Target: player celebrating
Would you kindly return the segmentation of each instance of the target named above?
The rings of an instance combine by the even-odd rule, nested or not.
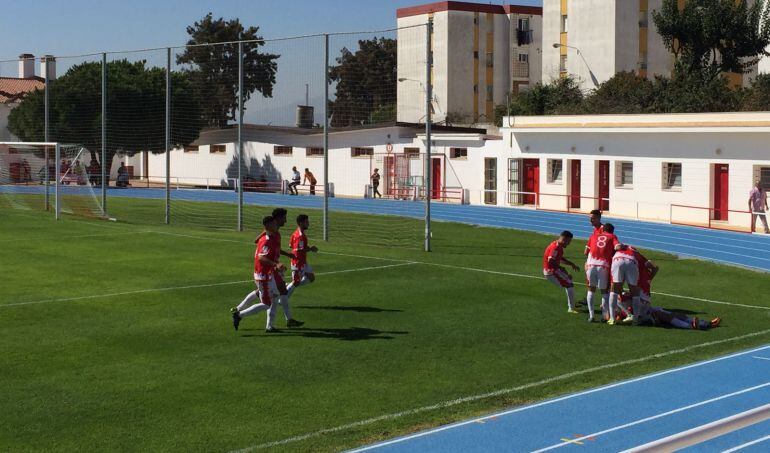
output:
[[[575,271],[580,270],[574,263],[563,257],[564,250],[571,242],[573,235],[570,231],[564,230],[560,235],[558,239],[554,241],[546,248],[543,259],[543,273],[546,279],[559,287],[564,288],[567,295],[568,309],[567,313],[579,313],[575,310],[574,299],[574,287],[571,276],[567,272],[561,265],[562,262],[566,263]]]
[[[263,222],[264,232],[258,236],[255,254],[254,273],[254,278],[260,303],[249,306],[251,293],[238,307],[231,309],[233,324],[236,331],[243,317],[254,315],[264,311],[268,311],[268,317],[266,331],[273,332],[271,316],[274,316],[273,300],[278,294],[275,278],[276,272],[282,272],[285,268],[277,259],[279,251],[275,246],[274,238],[278,228],[276,220],[271,216],[265,216]]]
[[[279,294],[277,301],[283,309],[287,323],[287,327],[298,327],[303,325],[303,322],[293,319],[291,316],[289,304],[289,294],[287,286],[282,273],[283,272],[275,273],[276,284]],[[278,253],[276,256],[276,262],[281,255],[288,257],[292,260],[296,258],[294,254],[282,250],[281,245],[281,241],[280,228],[286,224],[287,218],[287,210],[283,208],[277,208],[273,210],[272,215],[275,219],[277,224],[277,228],[276,232],[273,236]],[[268,319],[274,319],[274,316],[268,316]],[[274,330],[274,326],[270,325],[269,328]]]
[[[586,247],[589,251],[586,263],[586,275],[588,283],[587,304],[589,311],[589,322],[594,321],[594,314],[593,297],[598,288],[601,292],[602,296],[602,317],[606,315],[608,310],[610,275],[610,267],[616,248],[620,243],[614,232],[614,225],[608,223],[595,229],[594,233],[590,238]]]
[[[317,246],[309,246],[306,231],[310,226],[309,216],[301,214],[296,218],[298,227],[292,235],[290,239],[290,246],[295,258],[291,259],[292,281],[287,287],[288,296],[291,296],[297,287],[306,284],[312,283],[315,279],[312,267],[307,262],[307,252],[318,252]]]
[[[607,322],[610,326],[615,323],[615,308],[620,301],[620,296],[623,291],[624,284],[627,284],[632,298],[632,307],[629,311],[639,307],[640,300],[638,284],[639,276],[639,263],[636,258],[643,260],[641,264],[646,266],[646,259],[633,248],[623,244],[618,244],[611,265],[612,289],[610,296],[608,311],[609,311],[609,318]],[[633,314],[629,314],[622,322],[633,322],[634,318]]]

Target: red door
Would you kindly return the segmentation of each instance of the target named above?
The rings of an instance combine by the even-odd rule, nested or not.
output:
[[[441,159],[432,158],[432,162],[431,185],[431,199],[439,199],[441,196],[442,189],[441,170]]]
[[[571,175],[571,185],[570,208],[574,208],[579,209],[581,204],[581,160],[571,160],[571,167],[570,171]]]
[[[598,176],[599,180],[598,181],[599,185],[598,189],[599,203],[599,209],[603,211],[608,211],[610,207],[609,204],[609,179],[610,161],[599,161]]]
[[[539,159],[523,159],[524,171],[524,177],[523,191],[529,193],[523,196],[523,204],[536,204],[537,198],[535,194],[539,194]]]
[[[728,199],[729,167],[727,164],[714,164],[714,196],[713,205],[714,209],[713,214],[713,219],[725,221],[728,220],[728,212],[729,208]]]

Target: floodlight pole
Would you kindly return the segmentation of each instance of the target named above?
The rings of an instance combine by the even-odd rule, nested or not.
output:
[[[243,42],[238,42],[238,123],[237,127],[238,159],[238,173],[237,192],[238,196],[237,231],[243,231],[243,158],[244,154],[243,149],[243,131],[244,97],[243,48]]]
[[[425,117],[426,151],[425,176],[425,241],[424,248],[426,252],[431,252],[431,208],[432,186],[431,182],[432,162],[432,152],[431,125],[432,119],[431,110],[432,88],[431,72],[432,64],[432,54],[431,50],[432,44],[432,38],[433,20],[429,18],[426,29],[426,113]]]
[[[329,118],[328,114],[329,94],[329,35],[325,33],[324,38],[324,97],[323,114],[324,118],[323,129],[323,178],[324,182],[323,197],[323,241],[329,241],[329,221],[328,217],[329,199],[329,189],[330,187],[328,175],[329,144],[328,135]]]
[[[106,219],[107,215],[107,150],[106,139],[107,135],[106,128],[107,106],[107,54],[102,52],[101,85],[101,170],[101,186],[102,208],[102,214]]]
[[[166,75],[165,100],[165,188],[165,223],[170,225],[170,173],[171,133],[171,48],[167,48]]]
[[[49,99],[50,83],[48,67],[48,63],[46,60],[46,70],[43,76],[44,76],[44,142],[48,143],[50,142],[49,131]],[[45,202],[46,210],[50,209],[49,181],[50,177],[48,160],[49,156],[48,151],[48,147],[45,147],[45,191]]]

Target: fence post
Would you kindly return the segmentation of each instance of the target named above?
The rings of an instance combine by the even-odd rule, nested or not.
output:
[[[170,173],[171,133],[171,48],[167,48],[166,69],[165,116],[165,161],[166,165],[165,180],[165,223],[170,224]]]
[[[429,18],[426,29],[426,84],[425,88],[426,96],[426,112],[425,117],[426,151],[425,178],[424,179],[426,188],[425,207],[425,243],[424,245],[426,253],[431,251],[431,207],[432,187],[431,183],[432,163],[432,156],[431,151],[432,147],[431,130],[431,124],[432,120],[431,115],[432,85],[431,75],[432,59],[432,36],[433,21]]]
[[[50,141],[49,126],[49,101],[50,83],[48,67],[48,63],[46,60],[46,69],[44,76],[44,142],[49,143]],[[46,175],[45,192],[45,196],[46,210],[49,210],[50,197],[49,194],[49,174],[48,176],[49,167],[47,159],[48,155],[46,153],[46,160],[45,171]],[[58,152],[58,146],[57,148],[57,154]],[[58,204],[58,198],[56,201]],[[44,56],[43,58],[48,58]]]
[[[107,103],[107,95],[106,91],[107,87],[107,54],[102,52],[101,89],[102,90],[101,97],[101,178],[102,215],[107,218],[107,152],[106,139],[107,135],[106,131]]]
[[[238,123],[237,132],[238,154],[238,180],[237,185],[238,205],[237,222],[238,220],[237,231],[243,231],[243,177],[242,173],[243,165],[243,141],[242,134],[243,130],[244,96],[244,91],[243,82],[244,78],[243,69],[243,42],[238,42]]]
[[[323,200],[323,241],[329,241],[329,221],[328,217],[329,213],[329,187],[330,189],[328,170],[329,150],[328,129],[329,123],[328,119],[329,89],[329,35],[325,33],[324,38],[324,100],[323,113],[324,117],[323,130],[323,177],[324,181]]]

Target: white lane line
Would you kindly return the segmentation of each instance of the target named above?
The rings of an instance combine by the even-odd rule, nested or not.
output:
[[[763,360],[770,361],[770,358],[758,356],[752,356],[752,358]]]
[[[568,445],[572,445],[577,442],[591,438],[596,438],[605,434],[621,430],[688,410],[722,400],[770,386],[770,381],[762,384],[754,386],[726,394],[696,403],[681,407],[637,420],[621,425],[576,438],[533,451],[533,453],[540,453],[560,448]]]
[[[768,435],[761,438],[748,442],[745,443],[724,451],[723,453],[732,453],[757,444],[770,440],[770,435]]]
[[[525,384],[481,394],[468,396],[394,413],[379,416],[313,432],[235,450],[230,453],[244,453],[284,445],[376,423],[396,419],[429,411],[451,407],[461,404],[499,396],[537,387],[591,373],[648,361],[673,355],[686,353],[698,349],[734,341],[770,334],[770,329],[765,330],[725,339],[712,341],[629,360],[588,368]],[[488,419],[547,405],[581,396],[598,392],[676,372],[768,349],[770,345],[725,356],[612,384],[527,406],[501,412],[420,433],[365,447],[354,451],[364,451],[392,444]]]
[[[126,231],[111,233],[91,234],[75,235],[71,235],[63,236],[62,239],[87,238],[107,236],[112,236],[127,235],[138,234],[153,233],[153,231],[147,230],[140,230],[136,231]],[[25,241],[36,240],[33,238],[27,238],[21,239],[17,238],[15,239],[4,239],[0,240],[0,242],[10,242],[12,241],[17,242],[21,240]]]
[[[253,280],[241,280],[235,281],[205,284],[143,289],[94,295],[65,298],[41,300],[6,304],[0,304],[0,308],[58,302],[62,302],[103,298],[146,293],[193,289],[233,285],[253,282]],[[390,268],[418,264],[411,262],[360,268],[348,269],[318,273],[315,275],[329,275]]]

